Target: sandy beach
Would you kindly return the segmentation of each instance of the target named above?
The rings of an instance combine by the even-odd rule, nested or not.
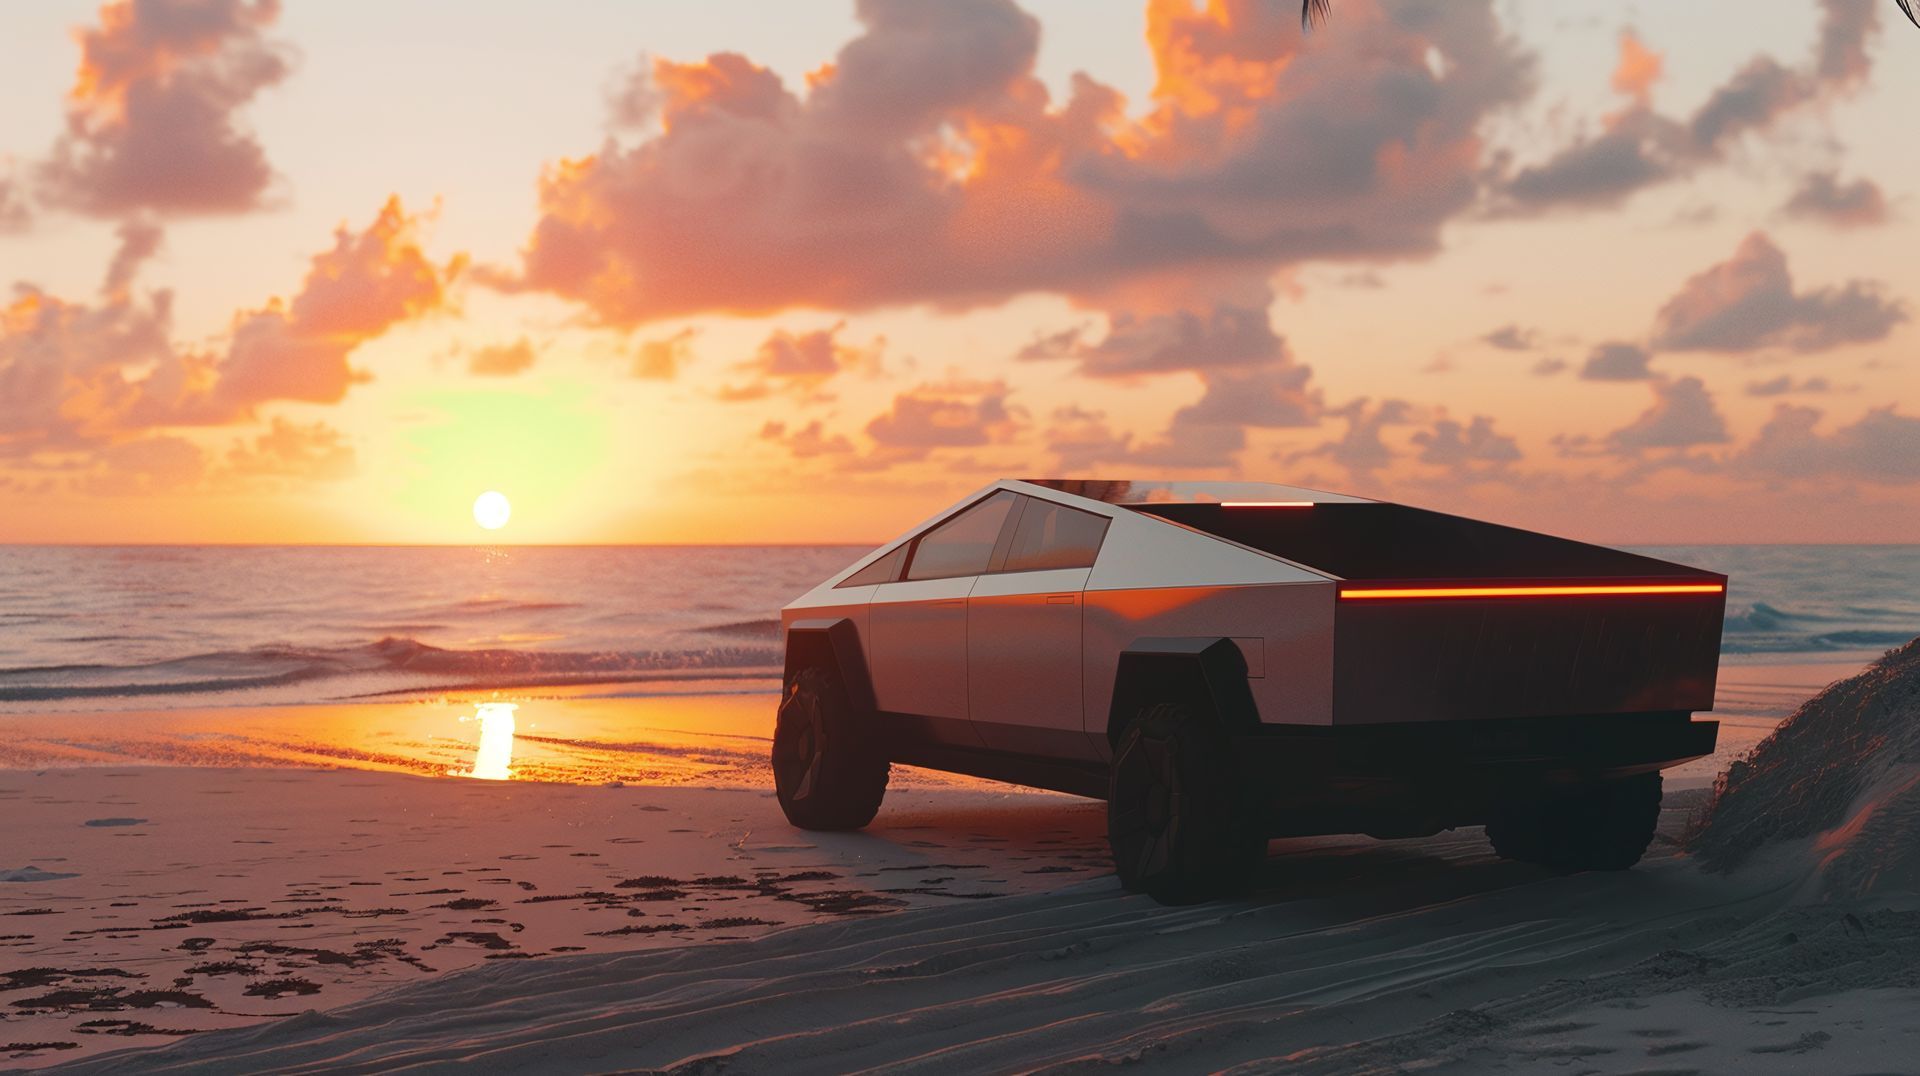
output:
[[[1674,849],[1715,773],[1766,735],[1795,704],[1857,664],[1728,665],[1723,669],[1721,752],[1672,772],[1661,838],[1639,872],[1562,878],[1494,858],[1476,829],[1393,843],[1354,837],[1275,842],[1256,898],[1197,909],[1166,909],[1118,891],[1108,869],[1100,804],[901,768],[876,826],[857,834],[802,834],[782,819],[763,771],[772,700],[766,693],[625,695],[600,688],[346,705],[10,718],[0,791],[10,823],[0,835],[0,1061],[13,1068],[79,1061],[131,1047],[172,1047],[100,1057],[110,1067],[371,1069],[487,1058],[535,1069],[654,1068],[724,1054],[735,1071],[831,1071],[877,1064],[1021,1068],[1131,1057],[1185,1070],[1294,1054],[1334,1072],[1369,1067],[1389,1052],[1440,1050],[1428,1022],[1494,1010],[1516,1042],[1481,1068],[1581,1057],[1606,1072],[1692,1051],[1795,1072],[1814,1045],[1748,1057],[1746,1044],[1820,1039],[1818,1049],[1906,1050],[1907,1025],[1803,1006],[1777,1020],[1684,991],[1635,1020],[1650,987],[1632,968],[1669,950],[1740,944],[1742,927],[1785,906],[1786,881],[1706,877]],[[1652,985],[1682,988],[1722,967],[1704,956]],[[1910,1004],[1899,988],[1876,985],[1868,1007]],[[1583,1017],[1531,1022],[1525,1013],[1589,1009]],[[1591,994],[1550,986],[1577,972]],[[1915,923],[1873,924],[1911,940]]]

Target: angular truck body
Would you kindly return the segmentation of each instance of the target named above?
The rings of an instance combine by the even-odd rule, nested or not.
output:
[[[776,787],[796,824],[864,825],[878,805],[887,763],[907,763],[1107,799],[1121,881],[1167,900],[1212,896],[1243,875],[1268,837],[1335,832],[1407,836],[1484,824],[1502,852],[1564,869],[1630,865],[1651,835],[1662,768],[1712,752],[1717,724],[1691,717],[1713,706],[1725,577],[1638,555],[1406,506],[1269,484],[1005,480],[980,491],[802,595],[783,610],[788,676],[774,752]]]

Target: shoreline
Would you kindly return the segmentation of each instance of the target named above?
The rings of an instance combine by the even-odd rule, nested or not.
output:
[[[570,697],[602,696],[624,698],[670,695],[778,692],[781,676],[777,664],[575,673],[532,672],[434,682],[432,674],[417,674],[423,682],[307,699],[287,699],[284,694],[307,678],[202,691],[197,683],[154,685],[137,691],[124,688],[0,688],[0,720],[54,713],[93,714],[260,709],[279,707],[330,706],[428,701],[449,697],[472,698],[484,696]],[[1723,653],[1719,663],[1723,680],[1731,669],[1821,666],[1857,670],[1885,654],[1885,647],[1841,650],[1791,651],[1747,651]],[[333,677],[315,677],[313,682],[354,678],[358,674],[346,673]]]
[[[334,766],[444,776],[472,770],[483,748],[496,760],[505,750],[514,779],[580,784],[721,782],[753,787],[765,756],[779,684],[773,676],[705,677],[571,681],[513,688],[421,689],[315,702],[178,706],[50,707],[38,713],[0,712],[0,770],[85,765]],[[1683,787],[1701,787],[1802,702],[1832,682],[1850,676],[1880,656],[1878,651],[1844,655],[1800,654],[1795,661],[1755,661],[1742,654],[1721,662],[1716,710],[1698,715],[1722,722],[1716,753],[1668,772]],[[705,765],[683,763],[704,742],[709,758]],[[935,782],[967,784],[967,779],[928,774]],[[503,730],[497,723],[503,705],[512,708]]]

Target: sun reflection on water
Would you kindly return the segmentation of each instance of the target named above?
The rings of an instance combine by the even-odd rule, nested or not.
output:
[[[499,702],[477,702],[475,715],[460,717],[461,722],[478,721],[479,736],[471,769],[450,771],[450,775],[489,780],[508,780],[514,775],[511,767],[514,745],[516,704]]]

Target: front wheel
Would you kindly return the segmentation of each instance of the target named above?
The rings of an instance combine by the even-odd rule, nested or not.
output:
[[[777,798],[790,824],[810,830],[851,830],[866,826],[877,813],[887,785],[890,767],[867,729],[862,729],[837,675],[821,667],[807,667],[788,681],[778,715],[771,751]]]
[[[1230,743],[1217,727],[1178,702],[1147,706],[1125,729],[1116,748],[1110,779],[1108,814],[1110,844],[1117,873],[1125,889],[1144,892],[1166,904],[1197,903],[1249,887],[1266,848],[1265,833],[1238,794]]]
[[[1510,798],[1497,809],[1485,830],[1497,854],[1505,858],[1538,864],[1563,873],[1598,870],[1615,871],[1630,869],[1641,859],[1657,828],[1662,794],[1662,774],[1655,772]]]

